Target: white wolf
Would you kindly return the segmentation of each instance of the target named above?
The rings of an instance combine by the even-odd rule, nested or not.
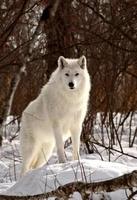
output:
[[[79,159],[79,154],[80,136],[81,134],[82,124],[86,114],[89,96],[90,86],[90,78],[87,69],[85,56],[83,56],[78,59],[70,59],[60,56],[58,60],[58,65],[57,69],[53,72],[49,81],[43,88],[39,96],[33,101],[32,101],[24,111],[22,117],[21,130],[20,134],[21,150],[23,160],[22,169],[22,175],[28,171],[29,169],[38,167],[44,164],[50,157],[55,146],[57,149],[57,151],[59,162],[65,162],[64,144],[63,144],[65,140],[71,137],[72,141],[73,153],[73,159]]]

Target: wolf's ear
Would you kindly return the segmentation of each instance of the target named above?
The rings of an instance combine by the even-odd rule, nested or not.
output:
[[[85,69],[87,64],[86,57],[83,55],[79,58],[78,63],[82,69]]]
[[[58,66],[62,69],[68,65],[65,58],[62,56],[61,55],[58,59]]]

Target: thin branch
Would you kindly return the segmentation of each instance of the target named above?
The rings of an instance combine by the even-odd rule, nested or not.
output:
[[[114,151],[122,154],[123,155],[136,159],[137,159],[137,157],[124,152],[122,152],[119,150],[113,148],[109,146],[106,146],[100,143],[95,140],[91,141],[95,144],[105,148],[106,149]]]
[[[137,196],[137,189],[135,192],[131,192],[133,193],[129,195],[128,200],[134,199],[133,198],[136,194]]]

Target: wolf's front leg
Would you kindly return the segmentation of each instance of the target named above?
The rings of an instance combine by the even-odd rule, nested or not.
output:
[[[80,159],[79,152],[80,142],[81,128],[82,130],[81,126],[77,127],[73,127],[71,131],[72,146],[73,148],[73,160],[79,160]]]
[[[57,151],[59,162],[59,163],[63,163],[66,162],[65,154],[64,149],[63,135],[61,126],[57,123],[54,125],[54,132],[56,144]]]

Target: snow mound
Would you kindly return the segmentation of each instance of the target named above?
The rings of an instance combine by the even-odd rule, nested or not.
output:
[[[6,191],[4,193],[8,195],[17,195],[21,196],[26,195],[33,195],[51,191],[56,189],[58,186],[66,184],[70,182],[77,181],[86,181],[91,182],[96,181],[100,181],[114,178],[130,172],[134,170],[135,169],[134,167],[130,167],[119,163],[107,162],[106,161],[94,160],[83,159],[80,161],[74,161],[61,164],[48,165],[44,165],[43,167],[33,170],[29,172],[23,177],[14,185]]]

